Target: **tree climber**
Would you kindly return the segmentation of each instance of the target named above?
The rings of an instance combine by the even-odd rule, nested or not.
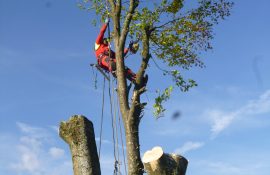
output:
[[[109,22],[109,18],[106,18],[105,23],[102,27],[98,36],[95,43],[95,52],[97,60],[99,66],[105,70],[111,72],[114,77],[116,77],[116,56],[115,52],[111,50],[109,43],[109,39],[108,38],[104,38],[104,35],[107,28]],[[125,68],[125,73],[128,80],[134,83],[135,83],[136,79],[136,75],[130,68],[126,67]],[[128,52],[129,51],[134,54],[135,53],[136,53],[138,49],[138,45],[136,42],[136,44],[132,42],[129,44],[129,48],[125,48],[124,51],[124,58]],[[147,82],[148,78],[147,74],[143,79],[143,86],[145,86]]]

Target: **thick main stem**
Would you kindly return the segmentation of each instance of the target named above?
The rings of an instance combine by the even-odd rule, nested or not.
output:
[[[142,87],[143,89],[142,84],[143,82],[141,81],[146,68],[150,57],[149,52],[149,35],[150,35],[147,30],[146,31],[143,37],[143,58],[140,70],[137,74],[137,84],[134,89],[132,100],[132,104],[130,109],[127,114],[122,116],[124,116],[124,120],[126,132],[126,139],[127,145],[128,161],[129,175],[142,175],[144,171],[143,166],[140,155],[139,129],[140,117],[143,108],[141,104],[140,103],[140,98]]]
[[[120,22],[122,5],[121,1],[115,1],[109,0],[112,7],[112,16],[114,24],[114,40],[116,55],[116,61],[117,69],[116,73],[118,82],[118,96],[120,105],[120,109],[122,116],[125,128],[126,140],[127,149],[128,165],[128,175],[143,175],[143,165],[141,161],[140,155],[139,134],[139,123],[140,109],[136,110],[133,103],[133,111],[130,110],[130,106],[128,100],[128,93],[125,73],[124,52],[124,47],[127,35],[128,35],[130,23],[135,10],[138,6],[139,2],[135,0],[130,0],[129,8],[122,27],[121,28]]]
[[[125,124],[126,136],[126,143],[128,159],[128,174],[131,175],[142,175],[144,171],[143,168],[143,166],[140,155],[139,133],[139,122],[135,120],[131,119],[128,119]],[[137,116],[133,116],[134,118],[138,118]]]

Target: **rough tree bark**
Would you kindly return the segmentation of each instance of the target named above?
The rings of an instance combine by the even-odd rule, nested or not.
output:
[[[148,175],[185,175],[188,163],[187,159],[179,155],[173,154],[168,154],[164,153],[161,147],[155,147],[151,150],[146,152],[144,155],[142,160],[144,164],[145,169]]]
[[[138,0],[130,0],[130,5],[127,12],[123,25],[121,27],[120,21],[122,2],[118,1],[109,0],[111,7],[111,16],[113,20],[113,35],[115,47],[116,58],[117,70],[118,92],[118,96],[123,122],[125,127],[126,145],[127,149],[128,167],[128,175],[143,175],[143,165],[141,161],[140,155],[139,132],[139,126],[141,107],[140,108],[139,94],[138,90],[135,92],[136,96],[131,105],[129,104],[128,97],[127,85],[125,73],[124,52],[124,48],[126,40],[129,30],[129,26],[133,15],[135,10],[138,6]],[[142,81],[143,74],[136,76],[137,89],[140,89],[142,85]]]
[[[100,175],[101,173],[100,169],[100,165],[96,146],[94,130],[92,122],[87,119],[86,117],[79,115],[74,115],[66,122],[61,122],[59,132],[60,137],[67,143],[69,144],[72,156],[73,166],[74,175]]]

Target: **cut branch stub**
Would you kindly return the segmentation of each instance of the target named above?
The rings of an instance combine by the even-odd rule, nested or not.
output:
[[[61,122],[59,132],[60,137],[67,143],[69,144],[72,156],[74,175],[100,175],[101,173],[100,169],[100,165],[96,146],[94,130],[92,122],[87,119],[86,117],[79,115],[74,115],[66,122]]]
[[[142,159],[143,164],[144,162],[144,167],[148,175],[185,175],[188,163],[187,159],[179,155],[171,154],[167,154],[163,152],[162,148],[157,146],[150,150],[145,153]]]

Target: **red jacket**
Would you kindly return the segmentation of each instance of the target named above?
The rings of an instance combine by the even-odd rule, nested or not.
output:
[[[98,36],[95,43],[95,52],[98,63],[103,69],[111,72],[112,71],[113,71],[110,60],[116,63],[115,52],[110,49],[108,44],[105,44],[103,41],[104,35],[108,24],[104,24],[102,27]],[[126,73],[127,79],[134,82],[136,79],[136,74],[132,72],[132,70],[126,67]],[[129,49],[126,48],[124,51],[124,56],[128,53]],[[110,58],[107,57],[111,56],[110,57]],[[109,53],[110,51],[110,55]]]
[[[96,57],[98,61],[99,64],[102,64],[101,66],[104,68],[105,66],[105,69],[108,68],[108,65],[102,61],[102,58],[109,56],[109,51],[110,53],[110,58],[114,60],[112,61],[115,61],[115,52],[110,49],[108,44],[103,43],[104,35],[108,24],[104,24],[102,27],[98,36],[95,43],[95,51]],[[126,55],[129,49],[126,48],[124,51],[125,56]],[[100,62],[101,60],[101,63]]]

